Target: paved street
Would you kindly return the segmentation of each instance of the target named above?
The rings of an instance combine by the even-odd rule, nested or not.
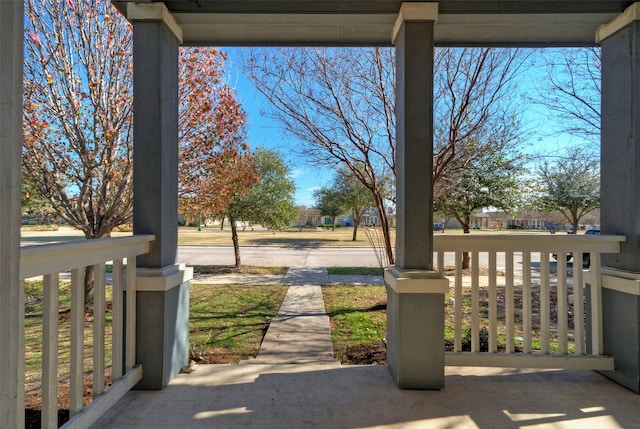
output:
[[[378,263],[373,248],[350,248],[342,247],[326,248],[268,247],[249,247],[240,247],[240,254],[243,265],[272,266],[306,267],[335,266],[364,266],[377,267]],[[233,265],[235,261],[233,246],[179,246],[178,253],[178,262],[193,265]]]
[[[240,247],[241,262],[246,265],[304,267],[325,267],[348,266],[375,267],[379,266],[375,253],[371,247],[326,247],[310,248],[288,247],[254,246]],[[232,246],[217,246],[195,245],[193,246],[179,246],[178,253],[178,262],[193,265],[234,265],[234,252]],[[497,269],[505,269],[504,253],[497,253]],[[454,255],[448,252],[445,256],[445,266],[454,266]],[[488,266],[487,253],[480,253],[480,266]],[[532,268],[539,267],[539,254],[532,254]],[[515,265],[516,271],[521,265],[521,254],[515,253]],[[555,268],[555,261],[551,261],[551,267]]]
[[[240,252],[242,263],[246,265],[270,266],[307,267],[328,267],[351,266],[375,267],[379,266],[374,250],[370,247],[319,247],[311,248],[292,246],[287,247],[265,246],[242,246]],[[233,247],[229,245],[185,245],[178,248],[178,262],[193,265],[233,265],[235,261]],[[43,244],[58,241],[83,240],[81,232],[62,227],[60,231],[23,231],[21,245]],[[504,253],[497,253],[497,266],[499,270],[504,269]],[[448,252],[445,256],[445,266],[454,266],[454,255]],[[539,267],[539,254],[532,253],[532,268]],[[514,262],[516,271],[521,267],[521,254],[516,253]],[[480,265],[486,267],[488,263],[486,253],[480,253]],[[129,233],[114,233],[113,236],[123,236]],[[555,261],[551,260],[551,267],[555,269]]]

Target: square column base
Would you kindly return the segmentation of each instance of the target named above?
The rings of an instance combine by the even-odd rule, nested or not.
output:
[[[396,267],[391,267],[385,271],[385,279],[387,286],[387,364],[394,380],[399,388],[410,389],[437,390],[444,388],[444,294],[448,289],[449,281],[437,272],[421,270],[402,270]]]
[[[176,265],[171,265],[158,270],[145,268],[138,269],[137,285],[142,289],[137,291],[136,300],[136,362],[143,365],[143,379],[133,388],[138,389],[162,389],[176,376],[188,361],[189,345],[189,281],[192,277],[192,268]]]
[[[640,394],[640,275],[622,270],[603,268],[602,287],[603,350],[605,355],[613,356],[615,360],[615,371],[600,371],[603,375],[635,392]]]

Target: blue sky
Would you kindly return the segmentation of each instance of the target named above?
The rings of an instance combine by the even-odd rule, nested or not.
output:
[[[295,196],[296,204],[311,206],[315,204],[312,195],[314,190],[329,184],[332,177],[331,172],[320,170],[305,163],[303,159],[299,159],[290,149],[293,145],[302,144],[285,135],[274,121],[262,115],[261,111],[268,108],[267,100],[258,92],[250,81],[241,72],[241,50],[237,48],[221,48],[227,53],[230,73],[229,77],[231,85],[236,88],[238,95],[247,114],[249,140],[252,147],[262,146],[280,150],[288,163],[297,188]],[[582,143],[580,138],[565,134],[553,132],[556,127],[554,120],[542,106],[525,103],[525,108],[522,120],[525,126],[532,133],[522,150],[532,155],[544,153],[552,154],[557,153],[565,146]],[[545,67],[541,61],[541,56],[532,58],[532,66],[522,73],[521,94],[535,95],[536,80],[545,78]]]
[[[227,54],[230,67],[230,84],[235,87],[244,108],[247,113],[249,141],[252,148],[260,146],[280,150],[284,155],[296,184],[296,191],[295,198],[297,204],[311,206],[316,205],[312,195],[314,190],[328,184],[332,177],[331,173],[314,168],[295,156],[289,148],[299,143],[287,137],[281,129],[270,119],[262,115],[261,111],[268,107],[266,99],[258,92],[250,81],[241,73],[241,57],[239,48],[222,48]]]

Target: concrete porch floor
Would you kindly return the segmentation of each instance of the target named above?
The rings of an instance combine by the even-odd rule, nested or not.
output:
[[[93,428],[262,428],[519,428],[640,428],[640,396],[608,380],[595,372],[560,370],[521,370],[501,368],[447,368],[445,386],[442,391],[401,390],[395,386],[386,366],[342,366],[338,364],[300,364],[290,365],[243,364],[239,365],[203,365],[191,374],[181,374],[163,391],[131,391],[105,416]]]

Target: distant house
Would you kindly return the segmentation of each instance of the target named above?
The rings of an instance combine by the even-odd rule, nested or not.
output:
[[[553,213],[534,211],[524,212],[515,216],[508,215],[506,212],[496,210],[479,213],[472,219],[472,227],[483,229],[515,229],[538,230],[560,230],[570,228],[570,225],[566,225],[566,220],[562,214],[558,212],[551,212]],[[581,229],[590,228],[599,225],[599,211],[594,211],[583,218],[583,222],[580,226]]]
[[[503,211],[497,210],[495,211],[488,211],[477,214],[473,219],[472,223],[476,228],[483,229],[516,229],[539,230],[552,229],[554,224],[549,218],[549,213],[531,211],[514,216],[510,215]]]

